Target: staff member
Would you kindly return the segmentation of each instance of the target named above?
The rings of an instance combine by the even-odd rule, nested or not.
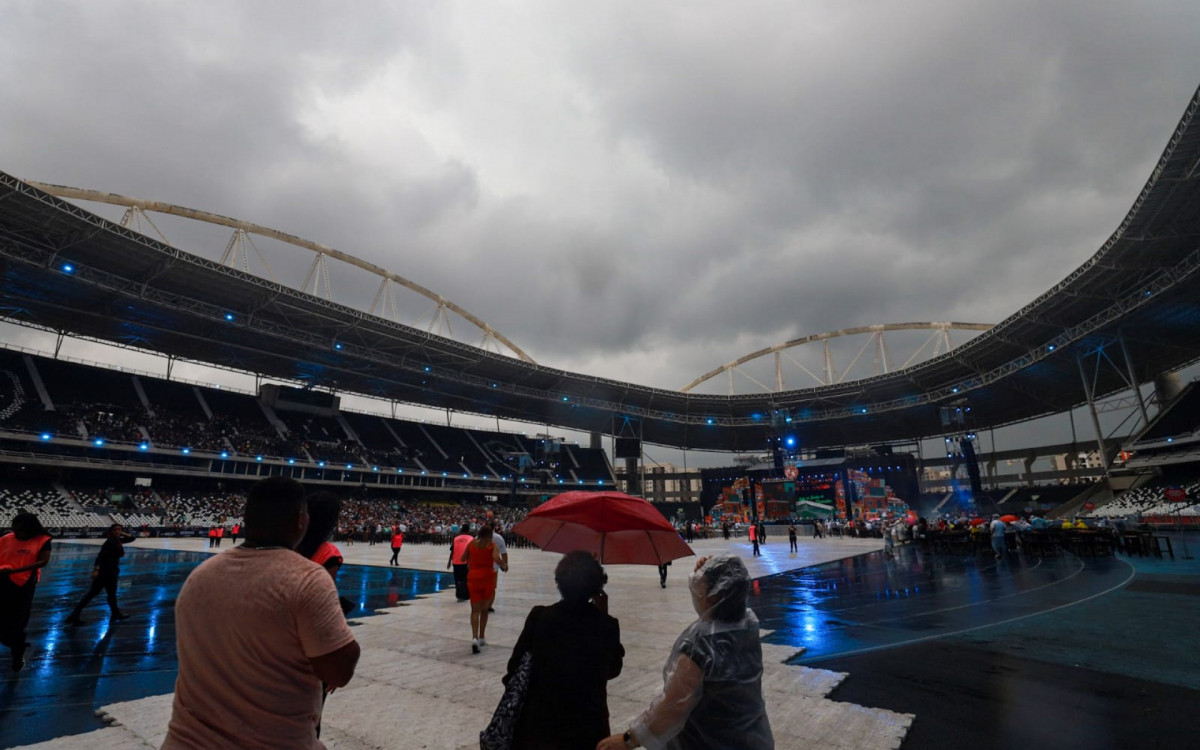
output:
[[[467,601],[470,597],[467,581],[468,567],[463,557],[468,546],[474,539],[470,532],[470,524],[464,523],[461,527],[458,535],[453,538],[447,568],[453,567],[453,572],[456,590],[456,601]]]
[[[401,549],[403,542],[403,533],[397,525],[393,530],[391,541],[392,556],[388,565],[393,565],[398,566],[398,555]]]
[[[114,522],[109,528],[106,539],[97,555],[91,575],[92,581],[90,587],[66,619],[67,625],[78,626],[85,623],[80,616],[83,609],[101,590],[106,590],[111,620],[125,620],[130,616],[119,609],[117,598],[117,585],[120,569],[120,560],[125,554],[123,545],[135,540],[135,536],[124,534],[122,525]]]
[[[33,513],[19,513],[12,520],[10,533],[0,536],[0,643],[12,651],[12,672],[20,672],[24,665],[24,655],[29,645],[26,641],[26,628],[30,617],[35,590],[40,577],[40,569],[48,564],[51,552],[50,535]]]

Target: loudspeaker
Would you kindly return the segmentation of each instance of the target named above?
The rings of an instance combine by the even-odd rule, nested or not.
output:
[[[636,438],[626,438],[618,437],[615,441],[615,458],[620,459],[627,459],[631,458],[636,459],[641,457],[641,448],[640,439]]]

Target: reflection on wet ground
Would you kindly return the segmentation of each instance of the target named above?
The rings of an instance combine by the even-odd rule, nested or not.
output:
[[[1093,748],[1182,747],[1196,744],[1190,715],[1200,703],[1200,640],[1194,624],[1200,617],[1200,562],[1181,554],[1177,559],[1130,557],[1080,558],[1070,555],[1041,559],[1012,554],[998,563],[989,555],[965,558],[929,555],[903,547],[893,559],[879,552],[757,580],[753,604],[771,641],[807,649],[791,661],[848,674],[831,696],[835,700],[914,714],[916,718],[903,746],[925,750],[1081,747]]]
[[[1185,559],[1049,557],[933,556],[905,546],[893,558],[880,551],[754,580],[751,601],[771,642],[796,648],[792,662],[848,673],[833,699],[910,713],[917,717],[904,746],[927,748],[1050,747],[1087,741],[1085,747],[1183,746],[1189,742],[1187,705],[1200,705],[1200,650],[1194,624],[1200,617],[1200,562]],[[176,677],[173,601],[186,575],[207,556],[199,552],[127,548],[120,588],[121,605],[134,617],[110,625],[102,596],[85,611],[86,626],[70,629],[60,623],[85,587],[96,546],[60,543],[38,589],[30,632],[34,645],[26,671],[15,677],[7,672],[7,657],[0,664],[0,748],[99,729],[93,711],[109,704],[171,692]],[[347,564],[339,577],[340,592],[358,606],[350,615],[357,619],[454,585],[448,573]]]
[[[70,628],[61,623],[86,587],[97,546],[55,543],[52,563],[44,572],[37,591],[29,631],[30,650],[26,669],[17,676],[9,672],[7,650],[0,663],[0,748],[32,743],[102,727],[93,712],[106,704],[172,692],[177,668],[174,616],[175,598],[187,574],[209,556],[204,553],[126,548],[118,596],[122,609],[133,616],[128,620],[110,623],[103,593],[92,601],[84,612],[85,626]],[[348,616],[358,619],[454,584],[449,574],[394,568],[345,565],[339,576],[339,590],[359,606]]]
[[[843,656],[918,642],[1041,614],[1109,591],[1130,581],[1134,569],[1122,559],[1109,557],[1085,559],[1067,555],[1047,558],[1030,558],[1013,554],[998,562],[990,554],[982,557],[935,556],[912,546],[899,548],[892,557],[881,551],[755,580],[751,603],[764,628],[775,631],[767,640],[804,649],[792,662],[806,664],[835,656]]]

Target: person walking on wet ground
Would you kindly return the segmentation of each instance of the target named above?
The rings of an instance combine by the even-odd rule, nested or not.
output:
[[[402,547],[403,541],[403,534],[398,526],[392,530],[391,545],[392,555],[388,565],[394,566],[398,566],[398,555]]]
[[[109,527],[105,541],[97,555],[91,574],[91,583],[89,589],[78,602],[65,621],[68,625],[77,626],[84,624],[80,614],[90,601],[103,590],[107,595],[107,602],[112,620],[123,620],[130,616],[126,613],[122,612],[118,604],[117,591],[121,559],[125,554],[124,545],[135,540],[137,536],[124,533],[123,525],[114,523]]]
[[[31,613],[35,590],[40,577],[40,570],[49,563],[51,552],[50,535],[34,514],[22,512],[13,517],[10,532],[0,537],[0,643],[11,650],[13,672],[19,672],[24,666],[26,652],[30,644],[26,642],[26,630]]]
[[[667,580],[668,568],[671,564],[671,560],[658,565],[658,570],[660,578],[660,587],[665,589]]]
[[[815,539],[819,539],[823,538],[823,524],[821,519],[814,519],[813,524],[812,537]]]
[[[1005,535],[1007,525],[1000,518],[999,514],[993,514],[989,527],[991,538],[991,545],[996,559],[999,560],[1003,558],[1006,551],[1006,544]]]
[[[555,569],[555,581],[562,599],[553,605],[532,607],[509,660],[504,681],[507,686],[526,654],[530,655],[530,678],[525,700],[515,727],[512,750],[592,750],[610,731],[606,683],[621,674],[625,650],[621,643],[618,620],[608,614],[608,601],[603,589],[606,579],[603,569],[590,553],[579,550],[565,554]]]
[[[463,556],[459,558],[459,563],[468,566],[467,581],[471,605],[472,653],[480,653],[481,648],[486,647],[486,629],[490,608],[495,595],[496,573],[493,566],[498,564],[503,572],[507,572],[508,567],[493,540],[493,530],[485,523],[480,529],[477,536],[466,546]]]
[[[323,749],[316,733],[322,710],[322,682],[333,689],[345,686],[353,677],[361,651],[342,613],[333,581],[325,569],[295,552],[310,522],[303,487],[294,480],[274,476],[254,484],[247,497],[244,518],[244,543],[203,562],[187,577],[175,604],[178,669],[171,718],[162,750],[207,750],[213,748],[288,748]]]
[[[467,547],[474,538],[470,533],[470,525],[465,523],[460,528],[459,534],[453,538],[450,548],[450,555],[447,565],[448,570],[453,566],[453,574],[456,591],[456,600],[460,602],[469,600],[470,596],[467,583],[468,566],[465,562],[461,562]]]
[[[642,746],[659,750],[773,750],[775,746],[762,692],[762,655],[758,620],[746,604],[751,582],[746,566],[738,557],[728,554],[699,559],[688,585],[698,618],[679,635],[664,666],[662,692],[623,734],[610,735],[596,746],[597,750],[625,750]]]
[[[752,545],[752,556],[760,556],[759,538],[758,537],[757,525],[752,523],[748,527],[748,531],[749,539]]]
[[[723,536],[726,541],[730,540],[730,526],[728,522],[724,522],[722,525]]]
[[[789,525],[788,532],[790,552],[798,552],[797,530],[794,522]]]

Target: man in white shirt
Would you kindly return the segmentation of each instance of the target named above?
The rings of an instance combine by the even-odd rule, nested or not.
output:
[[[506,543],[500,532],[502,528],[502,523],[498,520],[492,521],[493,531],[493,541],[502,558],[505,571],[509,562]],[[498,581],[501,570],[501,564],[494,562],[494,569],[496,577],[496,588],[498,592]],[[494,607],[489,607],[489,612],[495,612]]]

